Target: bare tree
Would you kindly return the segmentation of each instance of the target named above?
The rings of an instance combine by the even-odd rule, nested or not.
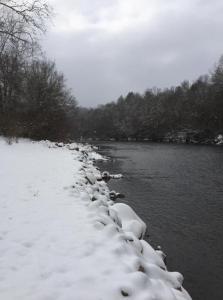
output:
[[[51,9],[45,0],[0,0],[0,53],[3,53],[9,47],[16,44],[17,46],[24,47],[30,46],[34,44],[38,38],[38,35],[45,32],[46,28],[46,20],[50,18],[51,13]]]

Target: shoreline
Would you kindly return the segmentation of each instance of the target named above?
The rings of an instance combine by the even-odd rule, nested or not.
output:
[[[134,236],[130,237],[134,239],[131,241],[136,249],[141,251],[138,251],[139,257],[142,253],[144,259],[150,261],[152,255],[156,265],[165,272],[174,274],[176,279],[181,283],[181,287],[176,288],[176,285],[174,288],[182,292],[185,299],[192,299],[188,293],[182,286],[183,282],[183,277],[181,273],[175,272],[168,272],[166,261],[166,255],[162,251],[160,246],[158,246],[156,251],[147,241],[143,240],[145,233],[146,235],[147,228],[145,224],[129,205],[121,203],[117,203],[116,205],[114,201],[109,201],[109,205],[113,208],[121,205],[121,210],[117,209],[116,211],[118,219],[121,223],[121,225],[117,223],[125,233],[133,235]],[[139,222],[139,227],[142,227],[138,230],[134,230],[134,226],[138,225],[135,223],[128,226],[122,226],[123,221],[124,221],[126,213],[125,212],[126,209],[129,210],[131,216],[127,217],[128,221],[132,222]],[[146,273],[144,266],[139,266],[138,271]],[[177,300],[179,295],[175,294]],[[142,244],[139,246],[140,242]],[[144,252],[147,254],[143,254]],[[106,158],[105,161],[106,164]]]
[[[102,173],[95,167],[95,161],[103,158],[100,154],[96,153],[92,146],[74,143],[70,144],[54,143],[46,141],[36,142],[21,140],[8,146],[4,141],[0,140],[0,147],[3,169],[6,175],[6,183],[2,188],[1,204],[4,209],[1,215],[1,237],[0,251],[4,263],[0,277],[0,294],[5,299],[43,300],[47,298],[62,300],[72,299],[83,300],[95,300],[104,297],[109,300],[128,298],[134,300],[142,300],[156,298],[163,300],[190,300],[191,298],[182,286],[184,277],[178,272],[169,272],[163,260],[163,253],[159,250],[154,250],[143,238],[146,229],[145,224],[128,205],[121,203],[116,203],[110,199],[110,191],[106,182],[96,180]]]
[[[78,140],[78,143],[90,143],[88,144],[95,143],[104,143],[102,142],[109,143],[143,143],[147,144],[151,143],[160,144],[164,144],[181,145],[185,145],[204,146],[214,146],[219,147],[223,146],[223,142],[219,143],[219,144],[213,141],[207,142],[201,142],[203,141],[197,142],[186,142],[176,141],[172,141],[158,140],[160,141],[154,140],[136,139],[103,139],[95,138],[97,139],[92,138],[88,138],[83,140]]]

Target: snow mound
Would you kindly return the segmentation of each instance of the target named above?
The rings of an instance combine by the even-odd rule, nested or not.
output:
[[[146,225],[137,215],[133,210],[131,207],[126,204],[122,203],[117,203],[112,206],[112,207],[117,213],[118,217],[122,220],[122,229],[126,232],[130,232],[134,233],[135,236],[140,239],[144,237],[146,230]]]
[[[41,142],[33,142],[22,140],[15,144],[8,145],[0,138],[0,174],[2,179],[0,193],[0,299],[9,300],[120,300],[126,299],[135,300],[186,300],[191,299],[182,286],[183,279],[182,275],[176,272],[168,272],[161,256],[145,241],[141,239],[146,230],[144,222],[139,218],[129,206],[120,203],[114,204],[109,197],[109,190],[105,182],[94,180],[101,174],[92,164],[97,156],[90,145],[75,144],[58,144],[47,141]]]

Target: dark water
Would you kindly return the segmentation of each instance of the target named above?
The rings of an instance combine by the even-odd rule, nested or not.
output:
[[[127,195],[123,201],[130,205],[147,224],[149,234],[146,238],[153,246],[160,245],[167,255],[168,270],[180,271],[185,277],[184,286],[189,292],[194,300],[223,300],[223,148],[219,147],[164,144],[126,143],[100,143],[100,151],[104,154],[111,157],[110,161],[98,164],[101,170],[107,170],[111,173],[123,173],[124,179],[109,182],[110,188]]]

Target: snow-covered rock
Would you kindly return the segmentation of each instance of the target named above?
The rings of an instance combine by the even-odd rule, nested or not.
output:
[[[217,146],[218,145],[223,145],[223,135],[221,134],[219,134],[216,138],[215,141]]]
[[[112,207],[117,213],[118,216],[122,223],[122,229],[126,232],[130,232],[134,233],[137,238],[143,238],[146,231],[146,225],[133,210],[131,207],[126,204],[122,203],[117,203],[112,206]]]

